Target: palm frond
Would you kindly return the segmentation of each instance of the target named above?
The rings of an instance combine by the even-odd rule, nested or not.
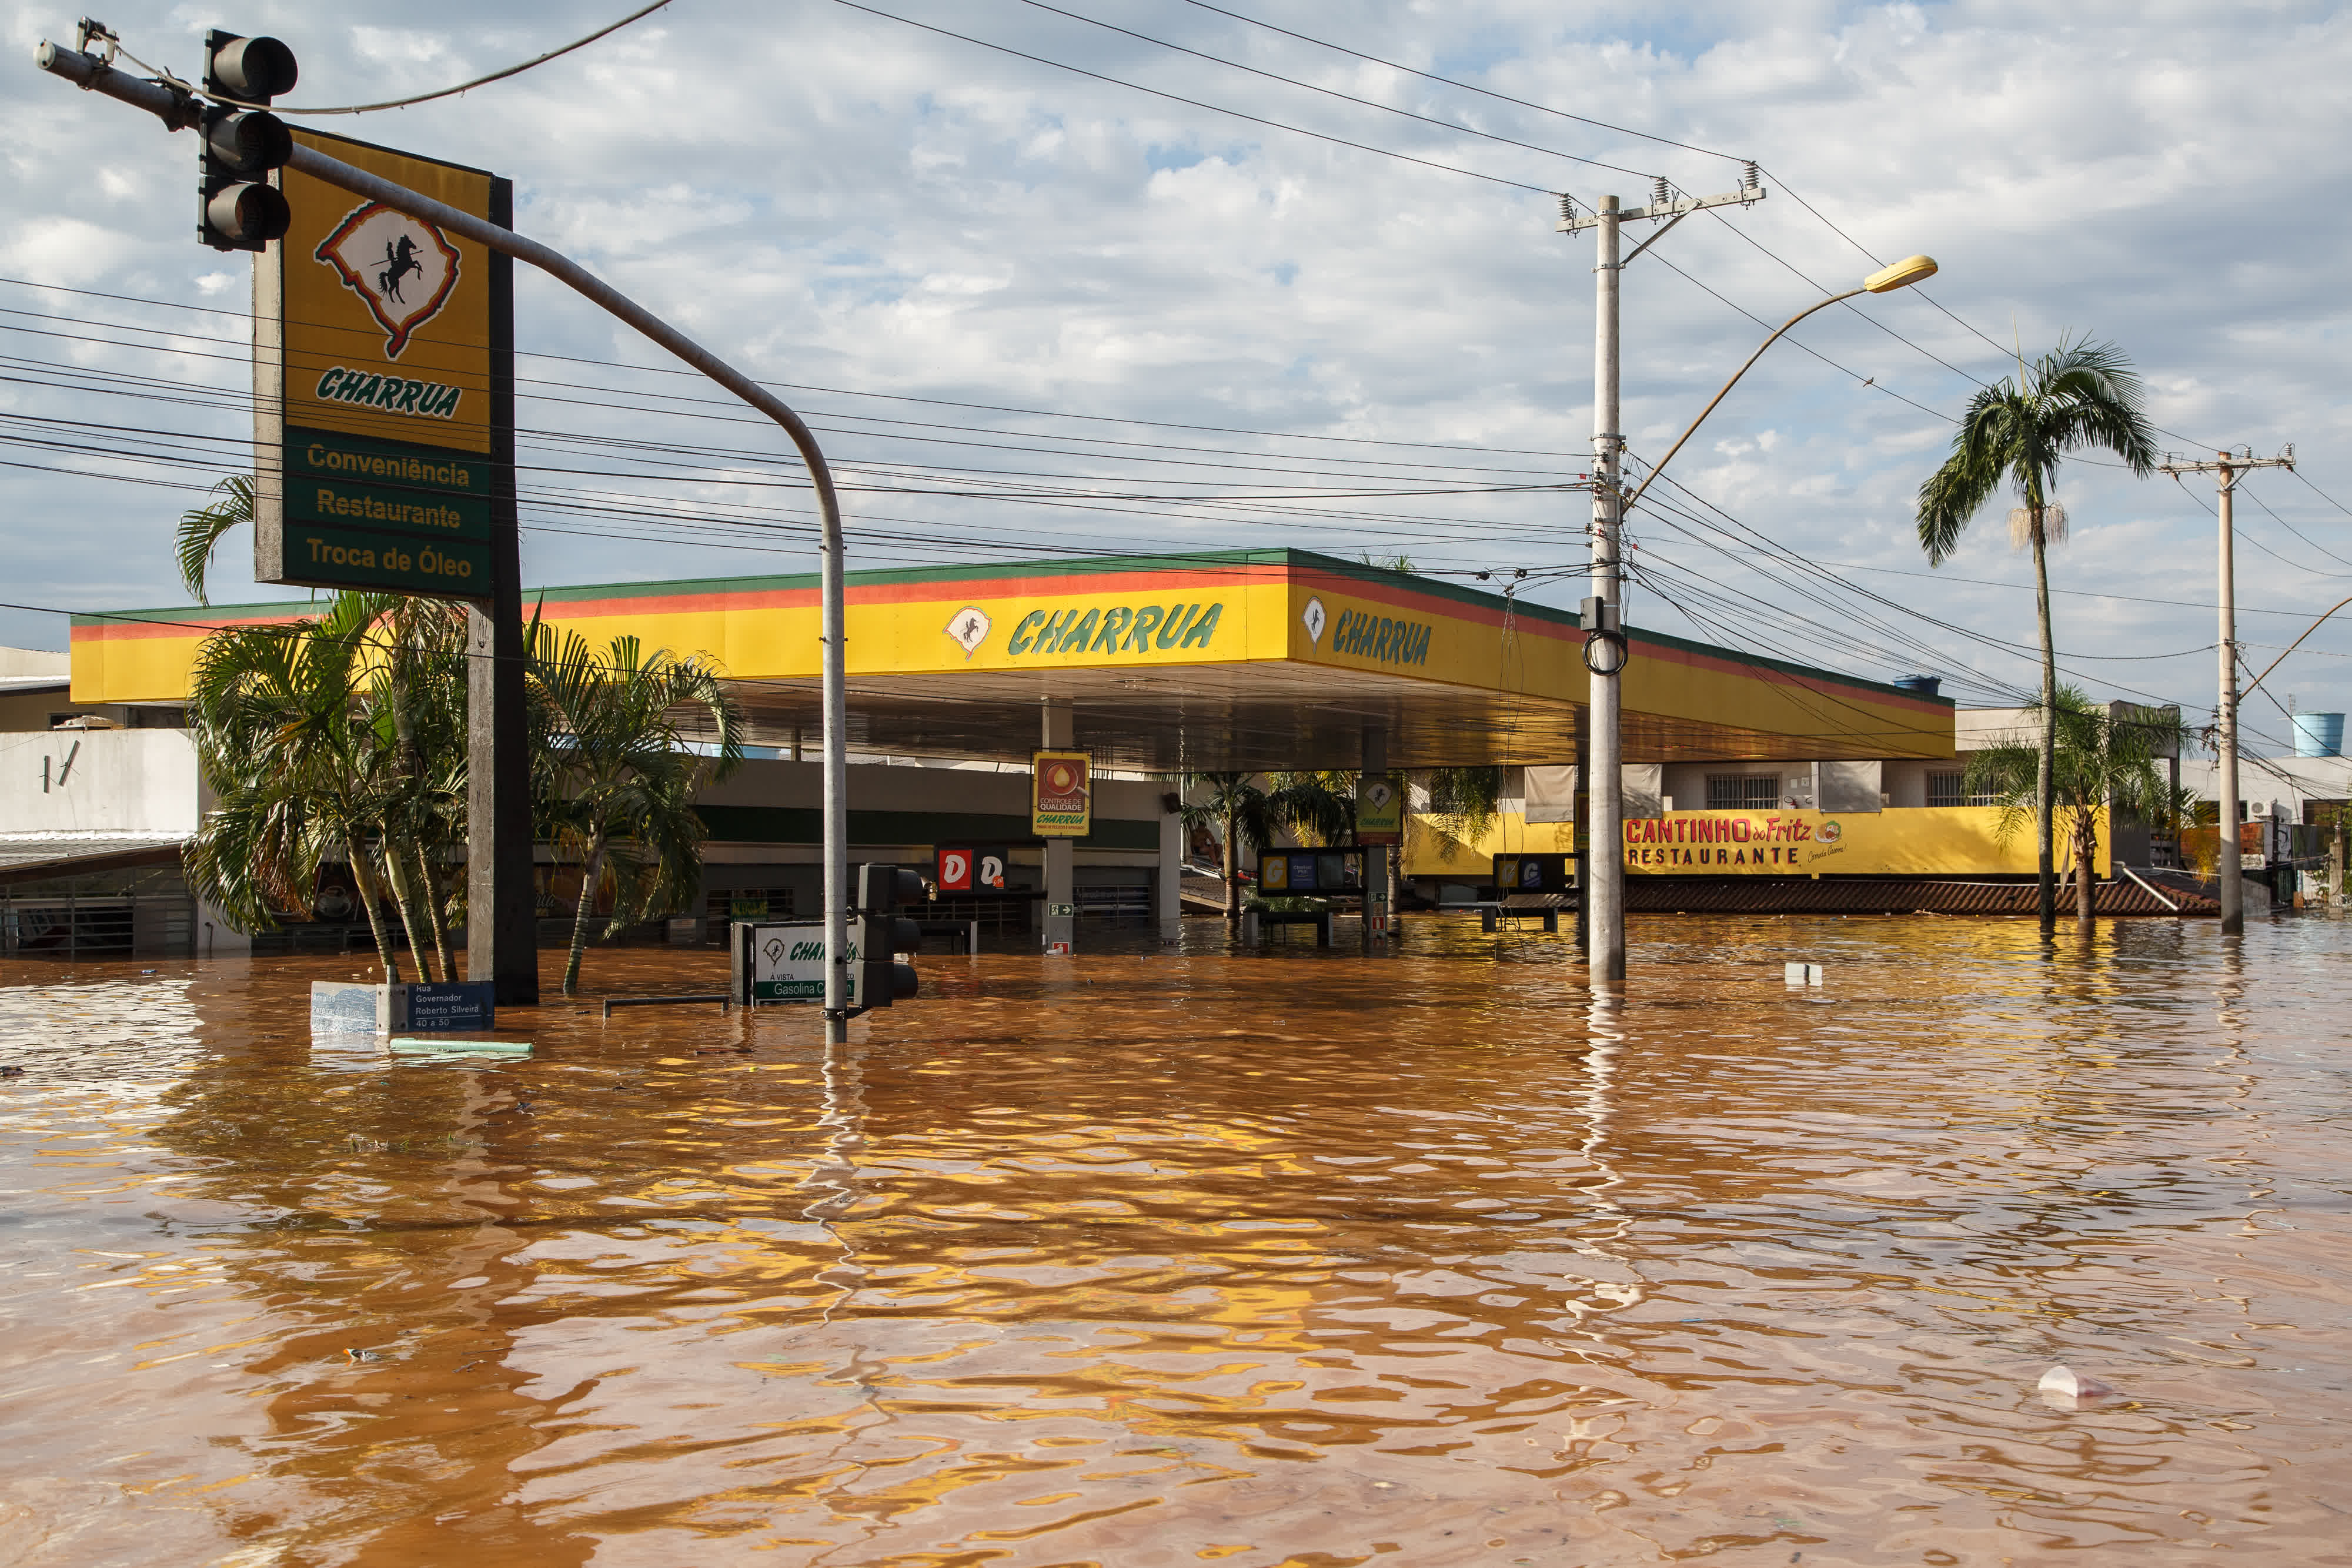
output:
[[[201,604],[209,604],[205,582],[210,562],[220,538],[235,527],[252,520],[255,498],[253,482],[249,476],[232,476],[214,485],[214,500],[182,513],[176,534],[176,557],[183,581],[192,598]]]

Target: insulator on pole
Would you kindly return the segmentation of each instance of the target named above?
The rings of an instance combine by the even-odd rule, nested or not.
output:
[[[1671,203],[1671,188],[1666,179],[1663,176],[1654,177],[1653,196],[1654,210],[1663,208]]]

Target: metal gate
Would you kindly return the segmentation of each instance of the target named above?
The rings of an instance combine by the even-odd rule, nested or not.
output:
[[[183,892],[83,895],[75,894],[20,895],[0,893],[0,954],[15,956],[49,956],[68,959],[162,956],[186,956],[194,951],[195,911],[194,897]]]

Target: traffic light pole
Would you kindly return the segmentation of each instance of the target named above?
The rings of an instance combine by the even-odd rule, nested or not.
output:
[[[824,938],[827,955],[824,1010],[828,1040],[846,1039],[849,883],[846,824],[845,601],[842,525],[837,497],[827,463],[812,431],[790,407],[718,357],[561,254],[512,231],[310,150],[297,146],[286,165],[539,267],[635,329],[773,420],[787,433],[809,470],[821,512],[821,631],[823,660]],[[194,124],[191,95],[117,70],[94,56],[44,41],[36,54],[40,69],[154,114],[174,131]]]

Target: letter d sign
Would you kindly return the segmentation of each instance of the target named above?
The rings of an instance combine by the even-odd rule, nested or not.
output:
[[[937,882],[940,891],[970,891],[972,885],[972,856],[969,850],[942,848],[937,852]]]

